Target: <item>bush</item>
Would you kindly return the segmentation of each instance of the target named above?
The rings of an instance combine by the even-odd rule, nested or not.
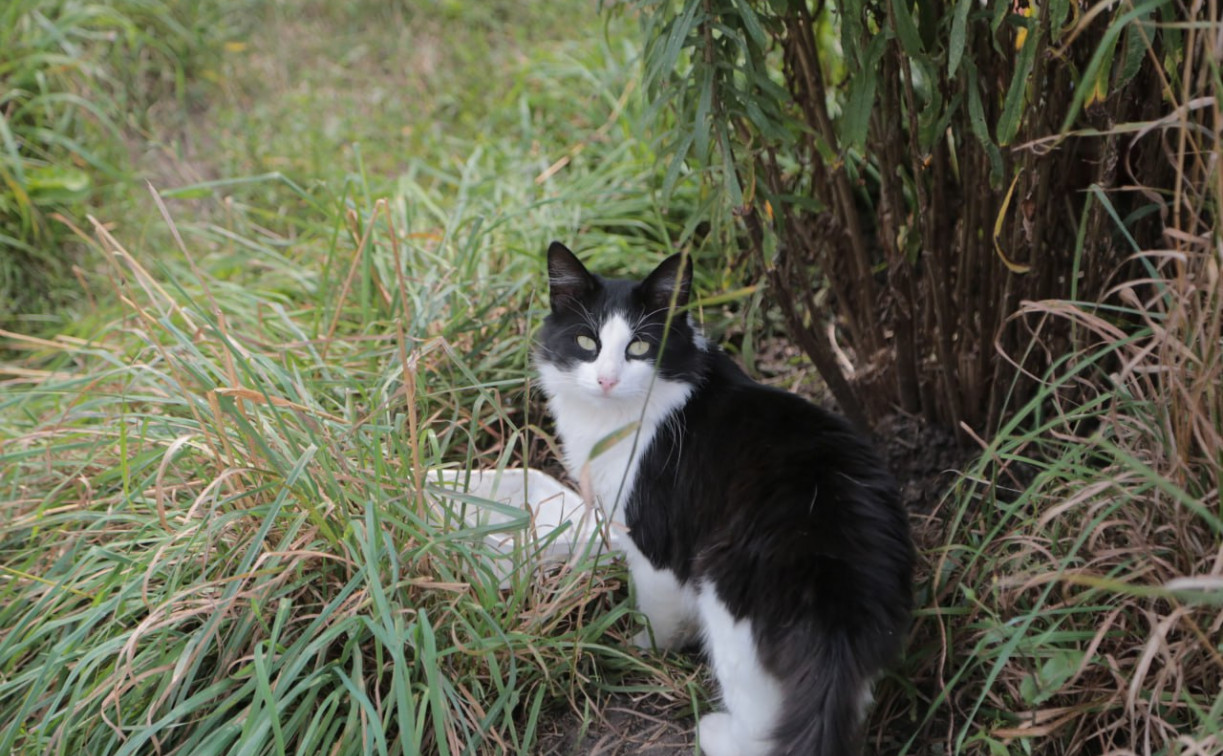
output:
[[[754,260],[749,277],[766,277],[794,338],[810,356],[844,408],[865,424],[898,407],[976,439],[983,452],[937,509],[917,521],[923,557],[914,634],[897,683],[879,686],[871,733],[875,753],[925,753],[934,742],[957,754],[1218,753],[1223,746],[1223,692],[1220,470],[1223,466],[1223,310],[1219,220],[1223,207],[1218,20],[1202,5],[1048,2],[1014,13],[1010,3],[810,3],[700,0],[639,3],[650,47],[646,67],[656,107],[675,113],[669,181],[676,186],[694,166],[720,183],[736,221],[721,226],[726,260]]]
[[[1189,59],[1181,31],[1156,22],[1177,17],[1169,2],[1083,8],[1071,0],[1056,0],[1013,13],[1009,3],[847,0],[840,3],[640,0],[648,47],[646,79],[656,103],[674,112],[670,182],[674,186],[688,165],[712,165],[739,224],[726,235],[734,256],[754,262],[754,277],[767,277],[793,337],[813,360],[843,409],[865,426],[897,408],[947,427],[989,434],[1000,426],[1002,406],[1019,407],[1037,385],[997,355],[1023,350],[1025,335],[1011,316],[1021,301],[1061,297],[1095,300],[1137,244],[1152,247],[1161,233],[1160,195],[1175,186],[1155,137],[1135,137],[1137,124],[1162,115],[1180,62]],[[1066,327],[1048,337],[1067,341],[1074,335]]]

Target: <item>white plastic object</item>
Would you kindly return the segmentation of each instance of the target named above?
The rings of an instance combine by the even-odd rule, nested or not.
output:
[[[427,490],[439,515],[461,518],[467,527],[492,529],[482,537],[486,545],[505,557],[494,559],[492,567],[505,588],[508,584],[510,575],[515,568],[513,554],[530,554],[538,562],[553,563],[566,561],[576,553],[598,543],[595,538],[602,521],[595,508],[585,505],[579,494],[545,473],[535,469],[507,468],[500,470],[432,470],[427,477]],[[607,544],[603,551],[621,551],[621,539],[626,536],[613,527],[605,528]],[[570,527],[549,541],[549,535],[567,523]]]

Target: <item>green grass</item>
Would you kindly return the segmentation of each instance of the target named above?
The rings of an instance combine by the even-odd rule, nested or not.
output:
[[[744,353],[776,323],[700,222],[729,208],[685,176],[664,205],[658,195],[666,177],[640,88],[633,19],[602,19],[587,2],[537,3],[267,3],[230,5],[218,29],[197,30],[154,79],[99,91],[116,113],[137,100],[148,107],[113,124],[132,151],[112,166],[123,192],[93,195],[65,215],[80,231],[78,302],[50,334],[37,312],[2,342],[15,358],[0,366],[0,753],[532,753],[560,714],[577,710],[592,727],[612,692],[654,697],[681,721],[708,701],[693,659],[639,655],[625,643],[637,629],[622,571],[585,561],[566,569],[525,569],[502,591],[480,529],[435,506],[428,469],[555,465],[556,451],[528,365],[532,331],[543,315],[543,250],[552,238],[571,241],[595,267],[643,274],[671,247],[690,244],[700,262],[698,291],[730,300],[705,308],[711,332],[742,332]],[[1120,292],[1105,304],[1033,303],[1025,318],[1070,317],[1097,336],[1091,350],[1055,357],[1042,391],[983,452],[937,511],[917,524],[924,548],[917,622],[903,667],[879,687],[870,736],[881,752],[922,753],[941,743],[958,753],[1072,753],[1136,747],[1144,731],[1154,732],[1152,753],[1173,753],[1179,735],[1208,750],[1222,738],[1217,591],[1184,588],[1176,578],[1208,576],[1220,541],[1218,294],[1191,285],[1210,271],[1205,257],[1189,257],[1194,275],[1178,277],[1173,257],[1156,260],[1139,305]],[[527,566],[536,544],[522,543],[514,557]]]
[[[436,467],[494,467],[551,457],[538,403],[528,393],[530,332],[539,315],[543,248],[581,228],[603,257],[648,266],[677,228],[640,189],[656,179],[651,147],[635,130],[633,48],[616,32],[594,45],[563,38],[575,18],[595,30],[603,21],[576,4],[531,8],[510,35],[478,10],[439,4],[452,18],[427,22],[319,4],[288,20],[289,6],[269,3],[260,13],[285,33],[229,45],[212,111],[169,127],[147,152],[166,211],[87,228],[91,310],[52,340],[13,336],[7,346],[26,352],[0,405],[5,523],[0,539],[4,632],[0,634],[0,752],[141,753],[154,749],[195,753],[338,752],[529,752],[539,736],[541,718],[622,687],[673,690],[672,673],[622,643],[634,626],[619,572],[523,569],[508,592],[500,592],[479,530],[433,510],[424,471]],[[373,77],[416,40],[454,28],[436,76],[410,98],[389,88],[385,108],[342,96],[343,76],[318,61],[371,36],[391,26],[344,75]],[[305,79],[248,81],[252,68],[310,61]],[[210,130],[216,154],[172,153]],[[195,169],[203,180],[169,185]],[[489,50],[498,66],[474,68]],[[461,113],[440,129],[447,108]],[[528,563],[531,543],[515,556]]]
[[[226,13],[227,3],[172,0],[122,0],[105,4],[72,0],[13,0],[0,13],[0,143],[0,328],[20,321],[30,328],[42,322],[55,329],[68,322],[79,285],[73,267],[81,261],[73,240],[72,225],[81,225],[87,212],[103,207],[126,212],[133,207],[132,193],[138,186],[129,154],[129,139],[149,129],[148,113],[161,106],[188,107],[199,94],[198,81],[219,56],[221,42],[236,32]]]

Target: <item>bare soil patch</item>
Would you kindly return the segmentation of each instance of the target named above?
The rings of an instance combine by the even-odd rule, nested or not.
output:
[[[610,696],[590,720],[572,711],[559,711],[543,725],[544,731],[538,747],[540,756],[627,756],[635,754],[646,756],[674,756],[693,754],[696,740],[695,731],[696,721],[687,702],[672,699],[663,693],[634,695],[619,693]]]

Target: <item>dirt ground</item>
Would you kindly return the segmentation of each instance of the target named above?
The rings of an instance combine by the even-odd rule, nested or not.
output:
[[[537,753],[541,756],[625,756],[636,754],[643,756],[674,756],[693,754],[695,742],[695,720],[688,706],[667,701],[663,695],[637,696],[616,694],[610,703],[603,708],[600,716],[587,724],[584,733],[582,717],[575,714],[560,712],[546,724]]]

